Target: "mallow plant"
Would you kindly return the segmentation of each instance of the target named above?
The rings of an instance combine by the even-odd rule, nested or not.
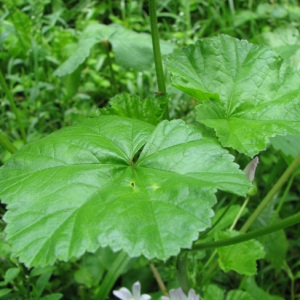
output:
[[[155,13],[155,0],[149,2],[154,58],[159,89],[152,98],[142,99],[135,95],[119,94],[114,97],[106,108],[100,110],[100,117],[86,119],[75,125],[64,128],[40,140],[27,144],[18,150],[1,134],[1,145],[13,154],[0,170],[0,199],[7,209],[4,216],[6,241],[11,245],[12,254],[28,268],[52,265],[58,260],[65,261],[80,257],[86,252],[94,252],[101,247],[108,247],[118,253],[111,268],[102,282],[95,299],[106,299],[123,270],[127,267],[131,257],[143,256],[151,262],[165,261],[173,256],[177,256],[180,287],[182,295],[192,294],[189,299],[198,299],[202,286],[190,286],[187,272],[182,271],[188,253],[212,248],[216,250],[206,263],[211,263],[216,255],[219,259],[217,265],[211,264],[210,271],[219,267],[225,272],[232,270],[240,274],[252,276],[256,274],[256,261],[265,257],[266,249],[256,238],[300,222],[299,213],[258,230],[247,231],[300,163],[300,154],[294,160],[243,225],[239,231],[229,226],[242,212],[242,207],[229,205],[227,211],[211,222],[215,214],[213,208],[218,201],[216,194],[218,190],[246,198],[251,184],[244,171],[245,166],[238,166],[232,153],[240,153],[255,161],[249,166],[252,181],[258,154],[267,147],[269,138],[278,135],[300,134],[300,72],[287,65],[271,48],[223,35],[201,40],[169,55],[165,62],[167,69],[171,73],[173,86],[195,98],[199,103],[195,108],[197,122],[192,125],[180,120],[169,120],[168,113],[169,96],[166,91]],[[70,64],[64,64],[65,69],[83,63],[78,51]],[[172,297],[173,292],[169,294],[160,283],[165,300]],[[227,213],[234,217],[228,222]]]

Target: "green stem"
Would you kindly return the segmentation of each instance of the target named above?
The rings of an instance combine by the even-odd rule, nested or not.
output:
[[[215,276],[218,265],[219,265],[217,259],[210,267],[205,273],[201,282],[202,287],[203,286],[210,282],[213,277]],[[210,257],[213,259],[217,253],[216,249],[213,253],[214,254]],[[212,262],[211,260],[209,264]]]
[[[217,268],[218,266],[218,262],[216,261],[214,261],[214,259],[217,254],[217,250],[214,250],[210,257],[209,258],[204,265],[200,273],[200,274],[203,278],[201,282],[201,285],[204,285],[208,280],[209,282],[212,276],[212,275]],[[211,264],[214,262],[214,263],[212,266]],[[210,267],[210,268],[207,267],[211,266]]]
[[[113,69],[112,62],[112,60],[110,56],[110,45],[109,41],[106,40],[102,42],[102,43],[105,49],[107,60],[110,71],[113,94],[116,94],[117,90],[117,86],[115,78],[115,73]]]
[[[291,281],[291,289],[290,287],[291,293],[291,300],[295,300],[295,278],[291,270],[285,260],[284,265],[284,269],[286,272]]]
[[[244,210],[248,203],[250,198],[248,197],[247,197],[244,202],[238,213],[233,222],[230,228],[230,230],[233,230],[237,223],[239,219],[242,214],[243,210]]]
[[[190,0],[183,0],[181,2],[183,6],[184,13],[185,19],[186,28],[185,33],[185,42],[187,42],[191,34],[191,17]]]
[[[270,223],[271,224],[273,223],[275,219],[279,216],[279,213],[285,201],[290,190],[294,180],[295,174],[292,176],[291,176],[282,196],[277,206],[275,214],[274,214]]]
[[[27,140],[25,132],[21,119],[19,115],[15,104],[14,99],[7,85],[1,70],[0,71],[0,82],[10,102],[10,105],[12,110],[15,115],[21,134],[24,144],[28,143],[27,142]]]
[[[252,224],[256,219],[262,212],[271,201],[276,193],[280,190],[284,183],[288,180],[290,176],[296,168],[300,163],[300,153],[294,160],[292,163],[286,170],[280,178],[262,201],[246,222],[241,229],[240,232],[245,232],[249,229]]]
[[[13,7],[10,15],[13,22],[13,24],[22,24],[22,20],[21,22],[20,18],[19,14],[15,14],[16,8],[17,7]],[[23,48],[24,53],[26,53],[27,49],[27,48],[23,39],[22,34],[20,34],[19,29],[19,25],[17,25],[17,29],[15,26],[15,32],[20,42],[20,43]],[[17,20],[16,21],[15,15],[17,16]]]
[[[1,146],[12,154],[15,153],[18,149],[8,140],[4,134],[3,135],[1,131],[0,132],[0,144]]]
[[[151,32],[153,49],[155,66],[159,93],[165,93],[166,91],[165,81],[162,62],[159,40],[156,11],[156,1],[154,0],[149,0],[149,11],[151,27]]]
[[[213,278],[213,275],[218,267],[218,263],[216,260],[213,265],[211,265],[209,269],[206,272],[206,268],[212,263],[214,258],[217,254],[217,250],[214,250],[214,251],[206,263],[203,267],[201,272],[205,274],[202,284],[204,284],[208,281],[209,281],[212,276]],[[247,197],[239,211],[231,226],[229,230],[233,230],[236,224],[248,202],[249,201],[249,197]],[[229,205],[229,209],[230,207],[232,205]],[[234,199],[233,203],[235,201]]]
[[[121,251],[116,258],[107,273],[101,285],[94,298],[96,300],[106,300],[113,286],[119,277],[124,271],[128,265],[130,259],[126,253],[122,251]]]
[[[233,16],[235,13],[235,9],[233,0],[228,0],[231,13]]]
[[[183,251],[179,256],[178,258],[177,265],[177,270],[178,278],[180,286],[185,293],[187,294],[190,288],[189,286],[189,282],[188,278],[189,278],[188,274],[187,263],[187,257],[188,253],[187,251]]]
[[[202,243],[198,243],[193,246],[193,251],[211,248],[217,248],[231,245],[239,243],[259,237],[291,226],[300,223],[300,212],[297,213],[273,225],[267,226],[263,228],[256,230],[237,236],[217,241]]]

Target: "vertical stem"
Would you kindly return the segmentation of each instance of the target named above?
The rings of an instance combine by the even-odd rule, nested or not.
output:
[[[111,290],[118,278],[124,271],[128,265],[130,261],[129,257],[125,252],[121,251],[122,252],[119,252],[113,263],[107,273],[101,285],[99,290],[97,292],[94,297],[95,300],[105,300],[109,294]]]
[[[114,74],[114,71],[112,65],[112,61],[110,55],[110,46],[109,41],[106,41],[106,40],[102,42],[103,46],[104,46],[107,58],[107,60],[111,75],[111,79],[112,85],[113,94],[116,94],[117,90],[117,86]]]
[[[286,271],[286,272],[291,281],[291,289],[290,287],[291,293],[291,300],[295,300],[295,278],[291,270],[285,260],[284,265],[283,269]]]
[[[156,4],[155,0],[149,0],[149,11],[151,27],[151,32],[153,49],[156,72],[158,86],[158,90],[161,94],[166,92],[165,81],[162,62],[159,40],[156,11]]]
[[[28,51],[27,50],[27,48],[22,36],[22,34],[20,34],[19,29],[20,28],[15,28],[15,31],[18,38],[22,47],[23,47],[24,52]],[[20,24],[22,23],[20,19],[19,14],[16,14],[17,15],[17,19],[16,21],[15,15],[16,6],[12,8],[10,9],[12,9],[12,13],[10,15],[13,22],[13,24]],[[17,27],[19,27],[18,25]]]
[[[162,292],[165,296],[169,296],[166,288],[162,279],[161,278],[161,277],[155,266],[151,263],[150,262],[150,267],[157,282]]]
[[[6,138],[4,134],[3,135],[1,131],[0,132],[0,145],[12,154],[17,151],[17,148]]]
[[[24,144],[28,143],[27,142],[27,140],[23,124],[20,117],[15,104],[14,99],[6,83],[3,75],[1,69],[0,71],[0,82],[10,102],[10,105],[12,110],[15,115],[21,134]]]
[[[191,27],[192,29],[191,23],[190,6],[190,0],[182,0],[181,3],[181,4],[183,7],[185,19],[186,28],[185,33],[185,41],[186,43],[191,34]]]
[[[243,211],[247,205],[249,201],[249,199],[251,198],[247,197],[244,202],[238,213],[233,222],[229,230],[233,230],[236,225],[236,224],[238,221]]]
[[[272,224],[274,221],[279,215],[279,213],[283,205],[285,200],[286,200],[288,192],[289,192],[293,182],[295,175],[295,173],[289,180],[289,181],[285,190],[277,206],[275,214],[274,214],[270,223]]]
[[[234,1],[232,0],[228,0],[230,9],[232,15],[236,14],[235,13]]]

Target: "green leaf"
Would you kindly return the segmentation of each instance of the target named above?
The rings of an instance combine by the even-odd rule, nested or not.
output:
[[[31,278],[34,277],[42,275],[46,273],[53,273],[55,270],[56,269],[55,266],[47,266],[45,267],[41,267],[33,268],[30,272],[30,276]]]
[[[52,265],[56,259],[65,260],[82,255],[86,251],[94,252],[100,247],[110,246],[114,251],[122,249],[132,256],[143,255],[148,258],[166,259],[177,254],[182,247],[189,248],[200,232],[210,226],[210,219],[213,214],[211,208],[215,201],[214,191],[218,188],[244,195],[250,185],[244,174],[233,161],[233,157],[214,140],[203,137],[199,129],[180,121],[164,121],[156,127],[143,121],[113,116],[100,116],[99,118],[89,119],[75,126],[65,128],[37,142],[26,145],[12,156],[5,166],[0,169],[0,197],[7,206],[8,211],[5,215],[7,239],[12,245],[13,252],[27,265]]]
[[[217,249],[219,256],[219,264],[222,270],[226,272],[233,270],[240,274],[248,275],[252,275],[256,274],[256,260],[264,258],[265,254],[263,247],[258,241],[254,240],[250,240],[245,242],[229,246],[223,247]],[[236,236],[240,233],[236,231],[227,231],[225,232],[219,232],[215,234],[216,241],[217,240],[233,237]]]
[[[200,298],[202,299],[205,300],[223,300],[224,298],[224,292],[221,288],[214,284],[209,284],[205,286],[203,290],[204,296]]]
[[[279,230],[272,233],[262,237],[258,239],[264,246],[265,252],[266,250],[266,255],[265,259],[271,263],[277,274],[284,265],[288,248],[288,241],[285,234],[284,230]],[[267,207],[259,216],[254,223],[251,228],[256,229],[260,229],[272,224],[272,223],[276,223],[280,221],[280,218],[276,217],[274,218],[276,215],[273,204],[267,206]]]
[[[300,91],[299,86],[300,76],[299,72],[286,66],[278,55],[269,48],[261,45],[254,45],[242,40],[238,40],[228,36],[222,35],[217,37],[206,39],[177,52],[170,57],[168,65],[173,74],[173,82],[174,86],[203,102],[197,106],[197,120],[209,127],[214,129],[223,146],[231,147],[251,157],[265,149],[269,138],[276,135],[295,134],[300,134]]]
[[[249,277],[247,277],[244,283],[243,288],[251,295],[253,299],[275,300],[283,300],[283,298],[278,296],[272,295],[263,290],[262,288],[258,287],[255,281],[253,276]]]
[[[90,271],[87,267],[81,267],[81,268],[75,271],[74,276],[75,280],[80,284],[82,284],[86,286],[87,288],[91,288],[94,282],[94,280]]]
[[[300,69],[300,37],[299,30],[292,26],[283,26],[285,27],[280,27],[274,30],[274,32],[263,32],[260,36],[256,38],[259,43],[263,43],[270,46],[287,61],[290,65]]]
[[[105,249],[99,249],[103,251],[98,251],[97,252],[92,254],[90,253],[86,253],[78,264],[78,269],[75,271],[74,276],[75,280],[79,283],[83,284],[87,287],[90,288],[93,286],[98,286],[101,279],[105,271],[105,268],[101,260],[101,256],[105,256],[102,254],[107,254],[104,252],[107,248]],[[110,257],[112,259],[108,262],[113,262],[115,259],[115,252],[114,254],[113,252],[114,256]]]
[[[93,24],[86,27],[86,28],[82,33],[79,40],[78,48],[59,68],[55,70],[54,75],[63,76],[74,72],[85,60],[90,54],[92,47],[103,42],[111,42],[116,61],[118,64],[125,68],[132,68],[138,71],[142,71],[151,67],[153,63],[153,55],[151,39],[150,35],[141,33],[137,33],[117,25],[111,25],[109,26],[101,24]],[[170,54],[173,50],[173,46],[169,43],[161,41],[162,54]]]
[[[10,268],[6,271],[5,276],[5,283],[7,284],[13,281],[18,275],[20,273],[20,269],[18,268]]]
[[[101,115],[116,115],[138,119],[152,124],[157,125],[163,118],[164,113],[168,104],[168,95],[151,97],[145,99],[141,99],[138,95],[126,94],[119,94],[112,98],[109,102],[110,106],[100,109]]]
[[[228,204],[220,209],[212,219],[212,224],[214,225],[216,221],[220,221],[210,230],[210,235],[216,231],[218,231],[222,230],[231,226],[237,215],[239,214],[241,207],[240,205],[232,205],[228,208]],[[242,216],[248,212],[248,210],[246,207],[242,212],[241,216]],[[220,220],[220,218],[226,209],[229,209],[226,213]]]
[[[292,156],[294,159],[300,152],[300,135],[289,135],[287,136],[277,136],[271,139],[271,143],[274,148],[281,151],[287,156]]]
[[[9,244],[6,242],[5,237],[5,233],[3,231],[0,231],[0,256],[2,259],[9,258],[11,251]],[[0,229],[2,230],[2,228]]]
[[[41,300],[57,300],[62,299],[63,295],[64,294],[58,293],[54,293],[50,295],[49,295],[39,298]]]
[[[254,300],[251,295],[247,292],[240,290],[230,290],[227,294],[226,296],[226,300]]]
[[[2,289],[0,289],[0,297],[2,297],[6,295],[7,295],[12,292],[12,289],[4,288]]]
[[[46,287],[49,282],[50,279],[52,275],[52,271],[50,272],[42,274],[38,279],[37,278],[36,284],[33,289],[32,293],[35,297],[35,298],[39,299]]]

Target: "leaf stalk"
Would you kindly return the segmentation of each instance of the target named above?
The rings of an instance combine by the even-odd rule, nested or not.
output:
[[[130,259],[129,257],[125,252],[121,251],[116,258],[113,263],[111,267],[108,271],[99,289],[94,298],[96,300],[105,300],[109,294],[113,286],[117,280],[118,278],[124,271],[128,265]]]
[[[156,6],[156,1],[154,0],[149,0],[149,11],[151,30],[152,42],[154,58],[156,73],[159,93],[165,93],[166,91],[165,81],[163,69],[161,53],[159,41],[158,27],[157,23]]]
[[[192,250],[195,251],[211,248],[218,248],[235,244],[239,243],[266,235],[285,228],[288,227],[292,226],[298,223],[300,223],[300,212],[297,213],[275,224],[267,226],[263,228],[256,230],[237,236],[230,238],[225,239],[216,241],[195,244]]]
[[[12,154],[16,152],[18,149],[8,140],[4,134],[0,131],[0,144],[1,146]]]

